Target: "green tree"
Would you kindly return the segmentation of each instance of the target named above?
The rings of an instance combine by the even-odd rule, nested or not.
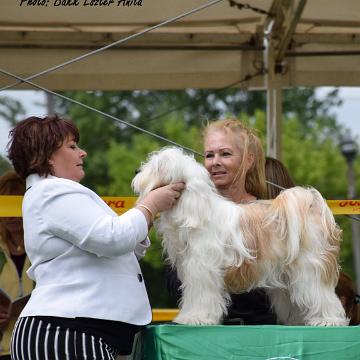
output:
[[[7,171],[11,169],[11,165],[10,165],[9,161],[8,161],[2,156],[0,156],[0,176],[6,172]]]
[[[0,121],[6,121],[10,126],[14,126],[21,116],[25,115],[25,111],[20,101],[11,98],[6,96],[0,96]],[[9,162],[4,156],[0,155],[0,174],[4,173],[12,167]]]
[[[5,96],[0,96],[0,119],[2,119],[9,123],[13,127],[19,119],[19,117],[25,114],[25,111],[20,101],[12,99],[12,98]]]
[[[165,124],[171,119],[200,128],[209,120],[217,119],[226,115],[235,116],[241,113],[246,113],[251,117],[255,116],[256,111],[261,110],[265,111],[266,95],[265,91],[247,91],[235,88],[214,90],[202,89],[189,89],[174,91],[154,91],[144,90],[116,92],[112,91],[106,92],[99,91],[89,92],[66,92],[65,95],[108,114],[161,136],[165,136]],[[84,184],[92,188],[99,186],[103,188],[109,184],[109,165],[105,157],[106,152],[110,147],[113,140],[126,144],[130,143],[132,137],[140,131],[100,115],[93,113],[86,109],[66,101],[57,99],[56,108],[61,114],[66,114],[73,119],[79,127],[82,137],[82,142],[89,155],[86,164],[87,177]],[[338,130],[336,122],[333,117],[328,116],[330,105],[336,104],[340,102],[336,91],[331,92],[323,102],[316,99],[314,88],[292,88],[284,91],[283,107],[285,116],[297,114],[302,126],[303,135],[315,125],[321,115],[323,122],[329,122],[327,128],[337,132]],[[169,139],[175,141],[170,133]],[[168,145],[164,141],[161,146]],[[186,144],[179,141],[180,145]]]

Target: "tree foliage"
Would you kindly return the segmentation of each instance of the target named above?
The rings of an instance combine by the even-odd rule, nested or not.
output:
[[[1,118],[6,121],[12,126],[16,124],[16,123],[19,119],[19,117],[25,114],[25,111],[20,101],[16,100],[13,99],[7,96],[0,96],[0,118]]]
[[[14,126],[21,116],[25,115],[25,111],[20,101],[11,98],[6,96],[0,96],[0,120],[7,122],[10,126]],[[11,166],[9,162],[4,156],[0,155],[0,175],[2,174],[11,168]]]
[[[0,176],[6,172],[7,171],[11,169],[11,165],[10,164],[4,157],[0,156]]]
[[[127,122],[169,139],[177,143],[200,152],[202,151],[201,129],[207,121],[227,116],[238,117],[257,130],[265,146],[266,138],[266,93],[261,91],[249,92],[237,89],[211,90],[200,90],[189,89],[182,91],[147,91],[149,90],[114,92],[66,92],[67,96]],[[283,160],[298,185],[313,185],[328,199],[347,198],[346,164],[338,148],[338,142],[342,129],[330,111],[331,106],[341,104],[336,91],[330,92],[325,100],[317,100],[314,88],[297,88],[284,90],[283,109]],[[89,153],[85,165],[87,175],[84,184],[102,195],[132,195],[130,184],[137,168],[150,152],[169,144],[163,141],[118,122],[92,112],[79,106],[63,101],[56,101],[58,113],[65,114],[74,120],[80,130],[82,147]],[[169,302],[164,285],[163,260],[160,241],[152,230],[151,235],[153,243],[142,264],[153,306],[168,306]],[[341,259],[344,269],[353,275],[350,228],[349,221],[345,216],[336,218],[344,230],[344,240],[341,253]],[[360,164],[357,160],[356,168],[358,174]]]

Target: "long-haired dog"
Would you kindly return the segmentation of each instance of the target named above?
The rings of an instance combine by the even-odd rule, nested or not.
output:
[[[182,295],[179,313],[174,322],[185,324],[219,324],[226,313],[230,298],[229,294],[245,292],[258,287],[265,288],[281,323],[291,325],[343,326],[348,324],[343,307],[335,293],[339,270],[337,261],[341,231],[336,224],[329,208],[319,192],[313,188],[296,187],[283,191],[275,200],[256,201],[246,204],[237,204],[219,195],[204,166],[178,148],[167,147],[159,151],[152,153],[133,180],[132,185],[140,200],[152,190],[158,186],[180,181],[185,183],[186,187],[176,204],[171,210],[162,212],[155,225],[156,230],[162,236],[163,246],[171,265],[176,268],[181,283]]]

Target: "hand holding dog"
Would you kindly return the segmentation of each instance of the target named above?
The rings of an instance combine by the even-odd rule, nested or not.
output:
[[[142,212],[144,212],[145,216],[150,215],[150,219],[149,224],[153,221],[156,214],[162,211],[168,210],[172,208],[176,202],[176,201],[181,195],[182,189],[183,191],[186,185],[182,182],[177,182],[162,186],[157,188],[153,190],[139,203],[137,205]]]

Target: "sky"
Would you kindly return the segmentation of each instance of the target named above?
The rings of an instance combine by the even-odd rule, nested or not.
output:
[[[343,100],[343,104],[339,107],[334,107],[330,110],[336,115],[338,121],[351,131],[352,134],[357,140],[360,147],[360,87],[339,87],[339,97]],[[40,91],[24,90],[9,90],[0,92],[0,96],[8,96],[21,101],[26,111],[26,116],[34,115],[37,116],[42,116],[46,115],[46,100],[44,92]],[[5,154],[5,149],[8,139],[8,134],[9,128],[4,120],[0,117],[0,154]],[[322,99],[333,87],[321,87],[317,89],[317,96]]]

